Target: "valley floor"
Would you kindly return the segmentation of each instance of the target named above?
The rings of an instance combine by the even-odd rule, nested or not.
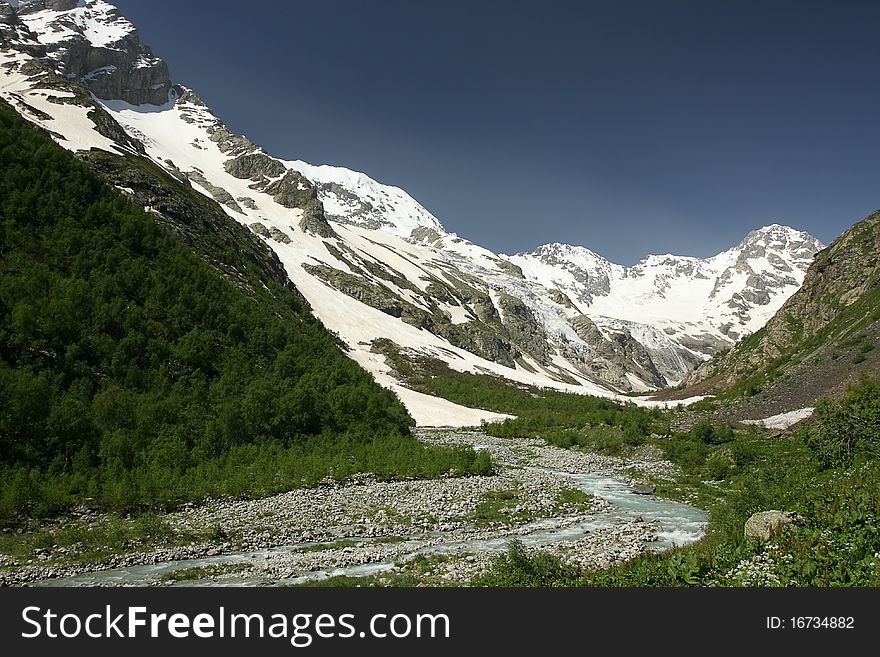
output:
[[[625,561],[640,553],[697,540],[705,527],[706,513],[686,505],[632,492],[632,470],[659,479],[671,479],[675,465],[654,459],[626,460],[553,447],[537,439],[499,439],[471,430],[421,430],[419,438],[428,443],[463,444],[490,450],[499,472],[494,476],[382,482],[366,476],[354,481],[292,491],[260,500],[209,502],[162,516],[159,520],[175,536],[201,537],[172,547],[116,553],[96,562],[76,562],[76,546],[39,549],[25,561],[0,554],[0,583],[11,585],[156,585],[182,583],[245,585],[299,584],[336,575],[359,576],[382,572],[423,585],[463,585],[487,566],[492,556],[506,549],[512,539],[519,539],[528,547],[540,547],[590,570]],[[87,525],[102,522],[98,517],[73,521]]]

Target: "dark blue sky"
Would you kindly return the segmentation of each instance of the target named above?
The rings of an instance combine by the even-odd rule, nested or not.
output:
[[[748,230],[776,221],[806,230],[827,242],[880,204],[880,2],[610,0],[599,2],[340,0],[219,2],[208,0],[116,0],[115,5],[140,28],[142,40],[168,61],[175,81],[195,88],[232,130],[243,133],[277,156],[350,167],[407,190],[453,231],[494,250],[512,254],[553,240],[584,245],[617,262],[630,265],[646,253],[714,254],[738,242]]]

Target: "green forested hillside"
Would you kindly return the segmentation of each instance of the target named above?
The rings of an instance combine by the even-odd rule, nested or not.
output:
[[[240,271],[247,283],[230,282],[124,195],[105,184],[86,166],[0,103],[0,522],[23,513],[49,513],[78,502],[119,509],[179,501],[211,494],[259,494],[369,469],[384,475],[433,476],[449,470],[485,469],[489,466],[473,454],[424,448],[408,435],[412,420],[398,400],[343,354],[337,341],[312,317],[304,300],[290,287]]]

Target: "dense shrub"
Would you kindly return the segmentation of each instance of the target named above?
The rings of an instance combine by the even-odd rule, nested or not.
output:
[[[820,399],[816,406],[815,413],[817,421],[807,434],[807,441],[820,463],[826,468],[850,466],[857,456],[861,458],[876,458],[880,449],[880,383],[875,379],[866,378],[856,385],[849,388],[845,396],[839,400],[828,398]]]
[[[485,573],[474,580],[473,585],[478,586],[521,587],[571,586],[577,584],[580,574],[579,569],[566,563],[554,555],[541,551],[529,554],[521,542],[514,539],[506,552],[496,556]]]

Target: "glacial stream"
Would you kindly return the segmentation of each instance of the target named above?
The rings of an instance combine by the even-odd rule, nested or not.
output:
[[[708,521],[707,512],[688,505],[652,496],[635,494],[625,480],[606,474],[573,474],[545,469],[533,468],[569,479],[571,486],[606,500],[611,504],[610,511],[584,516],[583,520],[565,527],[556,527],[552,521],[538,520],[525,525],[517,538],[526,546],[546,546],[561,542],[576,540],[595,530],[632,520],[639,516],[646,522],[657,522],[657,540],[646,544],[647,549],[659,551],[696,541],[702,536]],[[256,551],[224,554],[216,556],[102,570],[33,583],[37,586],[149,586],[162,576],[182,569],[229,564],[246,564],[255,559],[305,549],[315,544],[302,543]],[[335,576],[363,577],[394,568],[394,562],[377,562],[310,572],[296,577],[272,580],[261,577],[226,577],[218,581],[208,579],[176,583],[180,585],[234,586],[287,585],[315,581]],[[435,543],[401,555],[395,561],[407,561],[419,556],[489,553],[498,553],[506,550],[513,537],[505,536]]]

